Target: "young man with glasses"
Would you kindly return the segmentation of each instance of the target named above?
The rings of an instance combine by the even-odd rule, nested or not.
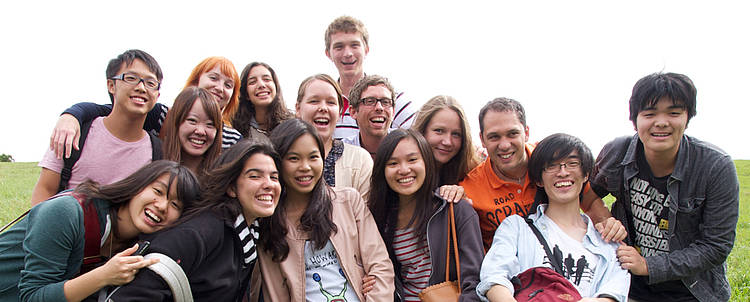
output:
[[[358,133],[343,139],[344,143],[362,147],[368,151],[373,158],[378,147],[383,138],[389,133],[390,126],[393,121],[394,107],[394,93],[391,85],[387,78],[376,75],[367,75],[359,80],[352,88],[350,94],[350,108],[351,116],[355,119],[359,129]]]
[[[460,184],[464,188],[466,196],[473,201],[473,205],[478,214],[485,250],[490,249],[495,231],[505,218],[515,214],[527,216],[532,206],[537,189],[537,184],[531,182],[527,173],[529,158],[535,145],[528,143],[529,129],[526,123],[525,110],[519,102],[506,98],[497,98],[487,103],[479,112],[480,139],[488,154],[488,158],[471,171]],[[625,231],[621,224],[612,218],[604,204],[590,189],[586,187],[580,206],[597,225],[597,229],[602,233],[605,241],[620,240],[625,237]]]
[[[617,199],[612,208],[612,214],[625,225],[629,233],[623,246],[618,249],[618,257],[622,267],[629,270],[633,276],[630,288],[630,298],[635,301],[727,301],[730,297],[730,289],[726,274],[726,260],[733,247],[738,219],[739,187],[735,166],[729,155],[715,146],[684,134],[689,121],[696,113],[696,89],[692,81],[685,75],[673,73],[654,73],[639,80],[634,86],[630,100],[630,118],[637,133],[632,136],[618,138],[604,146],[598,157],[592,177],[592,189],[602,197],[611,194]]]
[[[154,159],[155,154],[154,150],[161,148],[157,138],[152,138],[143,128],[146,117],[159,96],[160,83],[163,77],[161,69],[155,59],[146,52],[139,50],[128,50],[109,62],[106,72],[108,92],[113,103],[111,114],[97,118],[91,122],[84,147],[80,151],[80,156],[72,166],[63,189],[74,188],[86,179],[90,179],[102,184],[108,184],[123,179]],[[43,168],[32,194],[32,205],[42,202],[57,193],[61,183],[61,174],[64,170],[65,161],[57,158],[53,150],[48,150],[38,165]]]
[[[344,138],[354,136],[359,130],[356,118],[351,114],[350,109],[354,102],[357,102],[351,94],[354,84],[365,76],[363,69],[364,61],[369,51],[369,35],[363,23],[358,19],[348,16],[342,16],[335,19],[328,27],[325,34],[325,55],[333,62],[339,73],[339,84],[345,97],[342,116],[337,123],[334,138]],[[403,97],[404,92],[397,92],[390,100],[394,100],[393,121],[390,126],[394,128],[409,128],[418,109],[411,103]]]

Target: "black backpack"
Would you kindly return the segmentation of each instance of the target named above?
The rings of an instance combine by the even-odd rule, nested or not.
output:
[[[72,169],[74,165],[79,159],[85,144],[86,139],[93,120],[81,124],[81,129],[79,141],[79,150],[72,149],[70,158],[64,158],[64,164],[60,174],[60,181],[57,192],[65,191],[72,175]],[[150,138],[152,150],[152,161],[162,159],[162,145],[160,139],[150,132],[147,132]]]

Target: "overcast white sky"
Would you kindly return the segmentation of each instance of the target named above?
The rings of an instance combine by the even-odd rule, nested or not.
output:
[[[171,105],[193,67],[205,57],[219,55],[231,59],[239,72],[250,61],[264,61],[277,70],[288,107],[292,108],[300,81],[310,75],[322,72],[337,76],[334,66],[324,55],[324,30],[335,17],[345,14],[362,19],[370,33],[370,50],[365,67],[366,72],[386,76],[420,106],[433,95],[446,94],[457,98],[471,119],[473,136],[478,137],[477,115],[483,103],[500,96],[515,98],[526,107],[533,142],[560,131],[581,137],[597,155],[603,144],[617,136],[634,134],[627,103],[633,84],[643,76],[658,71],[680,72],[692,78],[698,89],[698,114],[691,122],[686,133],[718,145],[737,159],[750,159],[749,134],[750,47],[748,3],[715,1],[631,1],[610,4],[603,1],[498,1],[486,2],[452,1],[413,2],[403,1],[298,1],[244,1],[239,3],[219,1],[5,1],[0,12],[0,60],[3,97],[0,113],[0,153],[10,154],[18,161],[39,161],[48,145],[48,138],[61,110],[78,101],[108,102],[104,72],[109,59],[128,49],[139,48],[151,53],[159,62],[165,75],[159,102]]]

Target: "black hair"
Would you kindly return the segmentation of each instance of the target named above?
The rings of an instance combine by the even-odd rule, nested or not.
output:
[[[124,66],[128,66],[132,65],[134,60],[138,59],[144,62],[150,71],[156,75],[158,81],[162,82],[163,76],[162,71],[157,61],[149,54],[144,51],[136,49],[132,49],[126,51],[115,58],[110,60],[107,66],[106,73],[106,78],[109,79],[118,75],[117,72]],[[110,101],[114,103],[114,96],[109,92]]]
[[[525,111],[522,105],[517,101],[513,99],[502,97],[491,100],[481,108],[479,115],[479,119],[480,133],[484,133],[484,126],[483,122],[484,118],[488,111],[501,112],[513,112],[517,114],[518,119],[524,127],[527,127],[526,120]]]
[[[696,115],[696,99],[697,91],[691,79],[685,75],[676,73],[663,73],[659,72],[648,75],[637,81],[633,88],[631,97],[629,101],[630,114],[629,118],[635,126],[638,113],[650,107],[655,107],[659,100],[665,97],[671,99],[673,104],[687,110],[688,116],[688,121]]]
[[[75,192],[83,195],[89,198],[96,198],[109,201],[112,205],[110,215],[115,218],[117,210],[129,202],[144,189],[165,174],[169,174],[169,180],[167,184],[166,195],[170,192],[173,184],[177,186],[176,191],[177,195],[176,197],[182,204],[182,212],[183,214],[192,210],[196,205],[200,197],[199,183],[195,175],[186,167],[174,162],[166,160],[156,160],[142,167],[132,174],[121,180],[111,184],[105,185],[101,185],[89,179],[80,184],[75,188]],[[117,229],[117,219],[113,219],[113,230]]]
[[[220,156],[207,172],[201,177],[203,197],[199,204],[181,218],[182,221],[188,220],[200,213],[207,210],[213,211],[228,222],[233,223],[237,217],[242,213],[242,207],[237,198],[229,196],[227,193],[228,189],[236,185],[237,179],[241,176],[246,161],[252,156],[256,154],[263,154],[272,158],[277,168],[280,167],[280,158],[271,145],[266,141],[260,140],[242,139],[228,149],[223,151]],[[282,183],[282,195],[284,192],[284,187]]]
[[[255,121],[259,123],[265,123],[270,131],[283,121],[292,117],[291,112],[286,108],[277,74],[268,64],[260,62],[252,62],[245,66],[240,75],[240,84],[238,109],[232,120],[232,126],[244,136],[250,136],[251,120],[255,119],[255,107],[250,99],[248,89],[248,84],[249,74],[254,67],[261,66],[269,70],[275,85],[276,95],[270,104],[267,113],[266,121]]]
[[[316,249],[322,249],[329,240],[331,234],[337,232],[337,227],[332,220],[332,208],[333,192],[326,184],[321,174],[313,189],[307,207],[300,218],[299,225],[300,230],[309,234],[312,245]],[[286,216],[286,211],[288,203],[286,193],[282,193],[279,203],[273,215],[267,218],[262,219],[260,223],[260,243],[263,249],[271,253],[274,261],[281,262],[287,257],[289,250],[288,243],[284,239],[287,233]],[[320,152],[321,162],[325,161],[324,146],[315,129],[312,125],[302,120],[295,118],[283,122],[273,129],[269,137],[274,146],[283,159],[294,142],[304,135],[309,134],[315,139]]]
[[[416,207],[407,227],[411,226],[419,236],[419,243],[426,236],[427,222],[437,209],[438,201],[433,193],[438,186],[438,176],[436,163],[430,145],[418,131],[411,129],[397,129],[388,134],[383,140],[378,148],[374,162],[371,178],[371,185],[368,200],[368,204],[379,231],[387,246],[391,246],[398,219],[399,196],[387,183],[385,173],[386,164],[391,157],[398,144],[406,139],[413,139],[417,144],[425,166],[425,176],[424,183],[415,193]]]
[[[557,133],[544,138],[534,149],[529,159],[528,166],[528,173],[530,180],[533,184],[538,184],[542,182],[542,174],[546,166],[561,160],[576,152],[581,164],[581,169],[584,177],[589,177],[592,172],[594,164],[594,158],[589,148],[578,138],[574,136],[562,133]],[[535,212],[537,203],[548,203],[548,198],[543,187],[538,187],[535,199],[535,206],[532,207],[531,212]],[[583,190],[578,194],[583,195]]]

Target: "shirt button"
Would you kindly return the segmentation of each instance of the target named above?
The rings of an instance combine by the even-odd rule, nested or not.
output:
[[[523,191],[519,189],[518,191],[517,189],[517,193],[521,193]]]

